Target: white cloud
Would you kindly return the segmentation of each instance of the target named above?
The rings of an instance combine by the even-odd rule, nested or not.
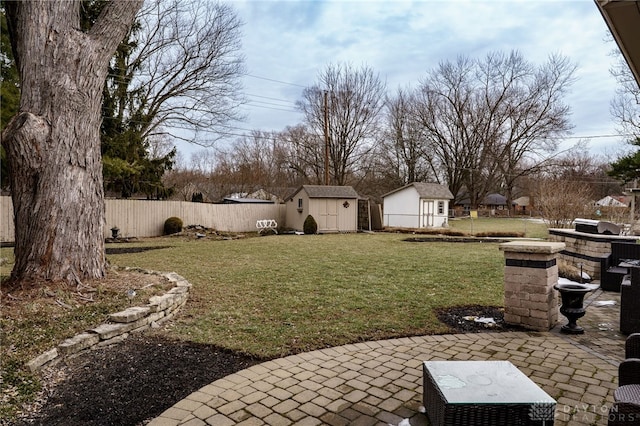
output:
[[[361,1],[352,0],[300,1],[245,0],[232,2],[244,23],[243,46],[248,74],[282,82],[246,77],[244,81],[246,93],[282,100],[277,105],[247,106],[248,122],[239,126],[267,130],[280,130],[301,121],[301,114],[280,110],[293,108],[303,89],[316,81],[318,73],[329,63],[348,62],[356,66],[367,64],[387,80],[390,92],[399,86],[416,86],[427,71],[443,60],[455,59],[459,55],[480,57],[491,51],[518,50],[529,60],[540,65],[552,52],[565,55],[578,65],[576,82],[566,100],[573,110],[574,134],[579,136],[613,134],[615,127],[609,116],[609,103],[615,88],[615,82],[608,71],[613,61],[610,53],[616,46],[611,42],[605,42],[606,26],[593,2],[582,0],[542,0],[496,1],[487,0]],[[597,139],[592,148],[602,150],[621,143],[615,139]]]

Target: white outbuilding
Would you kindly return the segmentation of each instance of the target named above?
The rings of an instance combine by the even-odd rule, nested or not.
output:
[[[383,195],[383,225],[387,227],[420,228],[446,227],[448,223],[449,202],[454,198],[447,186],[435,183],[414,182]]]

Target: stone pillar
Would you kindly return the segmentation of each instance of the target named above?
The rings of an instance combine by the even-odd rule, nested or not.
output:
[[[553,287],[558,281],[558,269],[556,261],[557,253],[565,248],[565,243],[551,242],[523,241],[521,242],[511,242],[500,244],[499,249],[504,252],[505,258],[504,283],[505,299],[505,308],[504,321],[509,324],[522,326],[528,329],[539,331],[547,331],[554,327],[558,320],[558,299],[557,294]]]

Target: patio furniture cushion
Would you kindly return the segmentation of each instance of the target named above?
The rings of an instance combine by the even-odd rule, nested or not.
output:
[[[633,384],[629,385],[624,385],[617,388],[614,392],[614,401],[619,402],[632,403],[637,404],[640,410],[640,384]]]

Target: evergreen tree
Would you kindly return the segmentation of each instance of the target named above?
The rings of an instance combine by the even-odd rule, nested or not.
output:
[[[0,7],[0,133],[4,129],[6,125],[18,110],[20,93],[18,73],[14,61],[8,32],[6,16],[4,7]],[[6,155],[4,148],[0,148],[0,178],[1,180],[0,187],[7,190],[9,185]]]
[[[607,173],[611,176],[626,183],[633,181],[640,178],[640,138],[637,138],[629,143],[635,147],[635,150],[627,155],[621,157],[616,161],[611,164],[611,170]]]

